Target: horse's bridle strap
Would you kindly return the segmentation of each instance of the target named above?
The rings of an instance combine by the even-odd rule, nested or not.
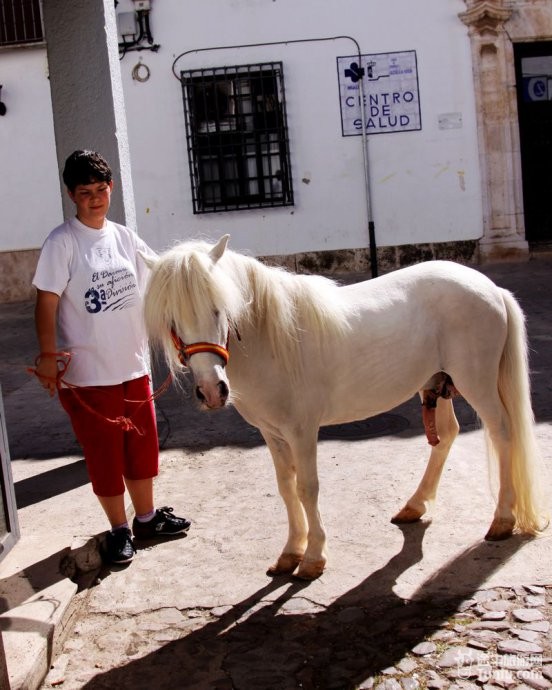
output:
[[[188,345],[184,343],[174,330],[171,330],[171,336],[175,347],[178,352],[179,358],[182,364],[186,366],[189,359],[192,355],[203,352],[217,354],[224,362],[225,366],[229,360],[229,354],[228,349],[215,343],[203,342],[199,342]]]
[[[228,350],[222,346],[214,343],[203,342],[200,342],[188,345],[184,345],[182,349],[183,353],[187,359],[195,354],[203,352],[210,352],[219,355],[224,361],[226,365],[230,357],[229,356]]]

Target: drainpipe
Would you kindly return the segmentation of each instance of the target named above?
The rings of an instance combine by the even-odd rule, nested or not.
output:
[[[365,196],[367,219],[371,277],[378,277],[377,250],[375,232],[375,226],[372,215],[372,207],[369,168],[368,145],[368,136],[366,130],[366,119],[364,103],[364,85],[363,76],[359,78],[360,92],[362,134],[361,134],[365,188]],[[342,40],[349,40],[355,45],[360,67],[361,61],[361,50],[358,41],[350,36],[342,35],[340,36],[299,39],[227,46],[216,46],[189,50],[182,53],[175,58],[172,65],[172,73],[180,83],[180,78],[175,70],[176,64],[182,58],[190,54],[209,51],[235,49],[306,43]]]

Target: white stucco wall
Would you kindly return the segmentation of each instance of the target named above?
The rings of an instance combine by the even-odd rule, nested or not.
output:
[[[63,220],[58,171],[56,156],[46,54],[44,49],[0,50],[0,82],[3,86],[1,96],[7,108],[6,116],[0,118],[0,160],[2,167],[0,190],[0,251],[10,251],[40,247],[48,231]]]
[[[354,44],[347,40],[202,52],[188,55],[177,63],[177,69],[214,67],[277,60],[283,61],[295,200],[295,207],[199,215],[193,216],[180,82],[170,72],[175,56],[194,48],[348,35],[358,40],[363,54],[415,49],[417,56],[422,122],[422,131],[373,135],[368,138],[373,211],[378,245],[385,245],[473,239],[482,235],[482,212],[470,47],[467,31],[456,15],[466,8],[462,0],[388,0],[384,3],[368,3],[364,0],[273,0],[264,3],[257,0],[203,0],[192,7],[177,0],[152,1],[151,23],[154,40],[162,45],[158,53],[147,51],[129,53],[121,60],[139,232],[158,249],[177,239],[202,234],[213,237],[230,231],[233,247],[264,255],[368,246],[368,238],[361,137],[342,137],[335,57],[355,54]],[[438,129],[439,114],[461,113],[461,129]],[[151,69],[150,79],[142,84],[132,79],[131,70],[140,60]],[[132,10],[132,0],[120,0],[117,12]]]
[[[263,255],[369,246],[361,136],[342,137],[336,58],[356,53],[352,41],[343,40],[192,53],[178,62],[178,69],[215,67],[271,61],[283,61],[295,204],[291,207],[193,215],[181,89],[170,68],[176,56],[194,48],[348,35],[358,40],[363,54],[415,50],[417,55],[422,131],[368,136],[372,205],[378,246],[474,239],[482,235],[482,210],[470,47],[466,29],[456,15],[465,9],[464,0],[388,0],[378,3],[359,0],[214,0],[186,3],[176,0],[152,0],[151,25],[154,40],[161,45],[159,52],[128,52],[121,63],[138,231],[155,249],[162,249],[179,239],[200,235],[213,238],[230,231],[233,248]],[[0,51],[0,81],[9,114],[0,120],[2,159],[10,161],[11,180],[0,188],[1,223],[0,250],[39,247],[47,231],[61,220],[61,205],[44,50]],[[460,112],[463,126],[458,129],[439,129],[439,115]],[[151,70],[148,82],[133,81],[132,69],[140,61]],[[116,12],[133,11],[133,0],[120,0]],[[83,88],[94,89],[94,76],[83,71]]]

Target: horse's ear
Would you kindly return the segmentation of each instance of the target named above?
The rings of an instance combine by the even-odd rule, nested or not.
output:
[[[157,258],[153,258],[150,254],[149,256],[143,253],[142,251],[138,250],[138,253],[141,258],[149,269],[153,269],[154,265],[155,266],[159,259]]]
[[[210,250],[209,255],[213,262],[216,263],[223,255],[228,243],[230,236],[229,234],[224,234],[219,240],[215,246]]]

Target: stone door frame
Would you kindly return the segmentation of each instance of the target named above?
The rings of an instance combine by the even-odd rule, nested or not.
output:
[[[488,261],[529,257],[529,246],[525,238],[520,147],[515,66],[513,43],[552,40],[552,14],[549,0],[465,0],[467,10],[459,14],[459,18],[468,28],[468,33],[471,41],[480,162],[483,190],[483,235],[479,243],[481,261]]]

